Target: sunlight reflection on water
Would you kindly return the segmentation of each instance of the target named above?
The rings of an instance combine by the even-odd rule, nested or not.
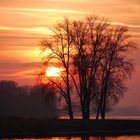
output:
[[[84,136],[86,137],[59,137],[45,138],[31,138],[17,139],[11,139],[14,140],[140,140],[140,136],[115,136],[117,137],[105,136],[106,137],[102,136],[97,136],[99,137],[95,136],[89,136],[91,137]],[[10,139],[3,139],[6,140],[12,140]]]
[[[140,116],[106,116],[106,119],[111,119],[124,120],[140,120]],[[59,117],[59,119],[69,119],[69,117],[64,116],[60,116],[62,117]],[[75,117],[75,119],[82,119],[82,117],[77,117],[79,116]],[[90,117],[90,119],[97,119],[94,117]]]

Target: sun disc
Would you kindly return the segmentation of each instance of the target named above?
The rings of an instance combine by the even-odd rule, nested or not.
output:
[[[46,72],[46,76],[51,77],[59,77],[61,72],[60,68],[52,67],[48,67],[50,68],[47,68]]]

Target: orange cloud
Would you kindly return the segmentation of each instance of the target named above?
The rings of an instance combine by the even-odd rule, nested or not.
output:
[[[0,10],[4,11],[2,10],[7,11],[18,11],[31,12],[45,12],[58,13],[68,13],[77,14],[81,14],[86,13],[81,11],[75,10],[67,10],[53,9],[47,9],[49,8],[45,9],[41,9],[29,8],[6,8],[0,7]]]
[[[7,26],[9,27],[0,26],[0,30],[6,30],[13,31],[11,30],[18,31],[27,32],[37,34],[46,34],[47,35],[48,34],[52,34],[52,31],[45,27],[33,27],[27,28],[17,27],[13,27]]]

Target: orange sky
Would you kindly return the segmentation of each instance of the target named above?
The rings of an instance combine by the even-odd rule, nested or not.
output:
[[[133,58],[135,59],[136,71],[131,81],[128,82],[129,91],[125,97],[125,102],[122,101],[120,104],[128,104],[129,101],[132,106],[135,101],[135,105],[139,105],[140,93],[139,95],[140,87],[139,85],[140,81],[140,48],[139,50],[140,42],[140,0],[0,0],[0,80],[4,79],[9,80],[7,79],[15,80],[21,84],[34,84],[34,74],[40,62],[39,51],[40,43],[41,39],[46,37],[47,35],[51,34],[50,29],[55,23],[63,19],[64,16],[74,19],[81,18],[86,15],[93,14],[106,17],[111,20],[113,24],[117,24],[124,25],[128,26],[133,40],[137,43],[138,47],[137,51],[133,53]]]

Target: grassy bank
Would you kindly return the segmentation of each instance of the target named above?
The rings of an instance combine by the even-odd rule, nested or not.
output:
[[[99,121],[93,120],[33,120],[15,119],[2,119],[4,120],[0,120],[0,137],[38,137],[57,136],[67,136],[74,135],[72,136],[91,135],[140,135],[140,120],[104,120],[106,121],[98,120]]]

